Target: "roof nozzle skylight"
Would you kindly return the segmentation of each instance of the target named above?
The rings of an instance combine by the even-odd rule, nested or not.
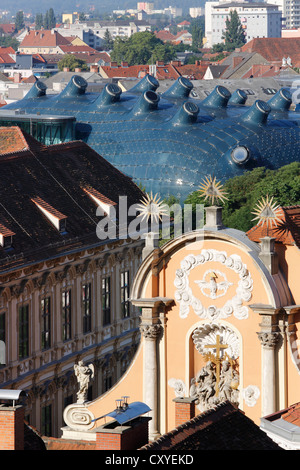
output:
[[[46,95],[46,92],[47,88],[46,84],[40,81],[36,81],[28,92],[25,97],[26,99],[30,98],[34,98]]]
[[[231,95],[230,91],[226,88],[222,86],[219,85],[215,87],[215,89],[202,101],[202,105],[211,108],[224,108],[226,107],[228,102],[231,97]]]
[[[181,107],[171,120],[170,123],[174,126],[184,125],[191,124],[195,122],[196,122],[199,111],[199,109],[197,105],[193,102],[187,101]]]
[[[290,92],[288,89],[282,88],[269,100],[268,99],[268,104],[271,108],[271,110],[278,111],[287,111],[289,108],[292,102],[292,97]]]
[[[140,80],[140,82],[129,90],[131,91],[129,92],[144,92],[150,90],[150,91],[154,91],[159,87],[159,83],[157,79],[151,75],[147,74]]]
[[[236,89],[232,94],[228,102],[230,104],[245,104],[245,103],[247,100],[247,95],[244,90],[238,89]]]
[[[104,106],[119,101],[122,91],[120,87],[116,84],[112,83],[108,83],[110,84],[105,85],[99,97],[96,101],[95,104],[99,106]]]
[[[72,97],[79,96],[85,93],[87,86],[88,85],[86,81],[83,77],[76,75],[74,75],[69,82],[63,91],[60,93],[59,98]]]
[[[192,85],[191,81],[184,77],[179,77],[175,82],[163,95],[164,96],[172,97],[177,98],[187,98],[193,88],[193,83]]]
[[[241,120],[250,124],[260,125],[261,124],[265,124],[267,121],[268,116],[271,110],[271,108],[268,103],[265,102],[261,100],[256,100],[254,104],[242,115]]]
[[[143,113],[151,111],[157,108],[160,98],[154,91],[149,90],[144,92],[132,110],[133,114],[136,115],[143,114]]]

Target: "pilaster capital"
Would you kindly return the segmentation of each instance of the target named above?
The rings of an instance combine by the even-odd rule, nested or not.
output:
[[[258,332],[257,334],[260,341],[262,345],[265,349],[274,349],[279,341],[281,336],[279,332]]]
[[[159,323],[155,323],[157,324],[141,324],[140,327],[140,331],[144,338],[147,339],[153,340],[158,338],[162,332],[163,330],[163,328],[161,324]]]

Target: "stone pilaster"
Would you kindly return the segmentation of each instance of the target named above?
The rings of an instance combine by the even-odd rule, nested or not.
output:
[[[144,343],[144,355],[143,378],[143,400],[151,409],[150,415],[152,419],[149,423],[149,440],[152,441],[156,439],[160,436],[158,414],[158,396],[159,370],[158,343],[159,339],[163,334],[163,326],[160,319],[164,314],[166,306],[172,302],[172,299],[157,297],[149,299],[140,299],[131,301],[134,305],[142,308],[142,312],[140,329]]]
[[[280,342],[282,338],[278,326],[278,314],[281,310],[268,305],[252,305],[251,307],[253,311],[261,316],[260,330],[257,334],[261,344],[262,362],[262,384],[261,388],[262,402],[262,416],[266,416],[275,412],[276,410],[276,398],[277,383],[278,381],[275,375],[275,363],[277,346]]]

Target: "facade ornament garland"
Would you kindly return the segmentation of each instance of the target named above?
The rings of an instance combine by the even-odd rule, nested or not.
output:
[[[179,303],[180,307],[179,316],[185,319],[188,315],[191,307],[200,318],[212,320],[229,318],[232,315],[239,319],[248,319],[248,307],[243,305],[243,302],[247,302],[252,298],[253,281],[247,267],[242,261],[240,256],[235,254],[227,256],[226,252],[211,249],[207,250],[203,249],[199,255],[190,254],[183,259],[181,263],[181,267],[176,272],[174,283],[176,288],[175,295],[175,300]],[[189,283],[189,275],[192,270],[210,261],[217,262],[221,264],[223,268],[232,270],[239,275],[238,285],[234,296],[223,305],[223,307],[219,308],[212,304],[206,308],[202,305],[201,301],[194,295]],[[203,292],[205,288],[205,295],[211,298],[212,300],[225,294],[230,286],[224,272],[218,271],[219,275],[223,280],[220,284],[216,283],[211,274],[212,281],[209,285],[204,277],[202,281],[195,281]],[[205,274],[213,273],[211,270]]]

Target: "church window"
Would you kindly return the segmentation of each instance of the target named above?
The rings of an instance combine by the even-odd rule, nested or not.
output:
[[[42,344],[41,345],[43,350],[48,349],[51,347],[51,314],[50,301],[50,297],[46,297],[46,298],[41,299],[41,319],[42,333],[41,331],[42,336],[41,340]]]
[[[50,404],[51,405],[44,406],[41,411],[41,429],[42,435],[47,436],[52,436],[52,405]]]
[[[91,283],[87,283],[82,286],[82,297],[83,317],[83,333],[87,333],[91,331]]]
[[[111,281],[110,277],[106,277],[102,279],[102,305],[103,321],[103,325],[107,325],[110,324],[111,320]]]
[[[123,271],[125,272],[121,272],[121,308],[122,318],[126,318],[130,316],[129,292],[129,271]]]
[[[19,309],[19,317],[18,321],[19,329],[19,359],[23,359],[29,356],[29,306],[28,304],[26,305],[22,305]]]
[[[71,339],[71,290],[67,290],[62,292],[62,307],[63,337],[63,341],[67,341]]]

